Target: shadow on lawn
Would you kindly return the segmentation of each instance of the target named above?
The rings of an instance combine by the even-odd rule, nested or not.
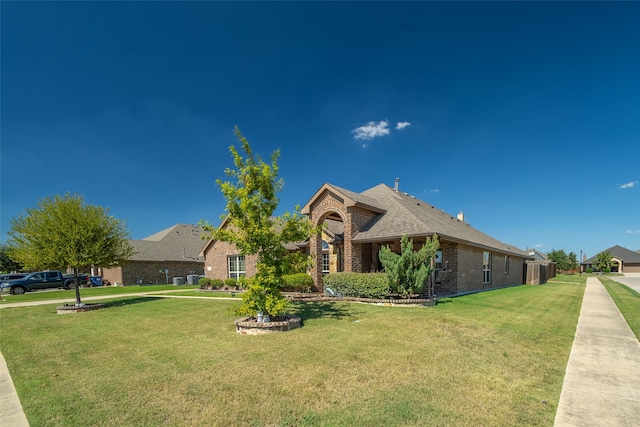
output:
[[[341,319],[346,317],[349,318],[362,313],[354,309],[352,306],[332,303],[314,302],[305,302],[295,304],[295,309],[292,314],[301,318],[303,322],[311,319],[324,318]]]
[[[119,307],[155,301],[164,299],[160,297],[133,297],[135,298],[130,298],[112,301],[105,303],[106,307]]]

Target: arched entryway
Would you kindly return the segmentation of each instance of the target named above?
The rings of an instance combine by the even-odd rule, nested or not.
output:
[[[337,271],[355,272],[370,271],[372,255],[366,249],[371,247],[371,243],[363,244],[354,244],[352,239],[358,231],[378,215],[387,211],[373,205],[370,200],[350,191],[338,188],[329,184],[324,184],[303,208],[301,212],[309,217],[312,223],[316,226],[333,221],[335,225],[340,224],[342,233],[341,239],[334,241],[337,252],[336,263]],[[316,288],[319,292],[323,290],[323,252],[322,235],[313,235],[310,240],[310,254],[314,259],[314,265],[311,272]]]
[[[321,291],[323,289],[322,278],[327,274],[344,271],[345,264],[344,260],[345,246],[345,222],[342,215],[339,211],[326,211],[314,222],[316,226],[320,225],[322,230],[321,235],[311,239],[311,245],[310,252],[314,260],[314,265],[312,273],[317,290]]]

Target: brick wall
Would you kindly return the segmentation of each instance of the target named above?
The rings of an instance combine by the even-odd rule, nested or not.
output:
[[[524,259],[513,255],[509,255],[509,272],[505,273],[505,254],[493,251],[491,251],[491,279],[490,283],[483,283],[484,278],[483,269],[483,249],[472,247],[466,245],[458,244],[457,268],[457,288],[457,292],[464,292],[483,289],[523,284]]]
[[[229,278],[228,269],[228,256],[238,256],[242,255],[233,244],[225,242],[217,241],[208,247],[205,252],[204,273],[207,278],[223,280]],[[245,260],[246,276],[251,277],[255,275],[256,269],[257,255],[245,255]]]
[[[142,284],[166,284],[167,282],[164,270],[169,269],[169,283],[173,284],[173,277],[182,277],[186,284],[188,274],[195,274],[200,275],[204,274],[204,264],[201,262],[185,261],[186,262],[176,261],[159,262],[153,261],[131,261],[120,267],[102,270],[103,279],[109,280],[113,284],[117,283],[129,286],[138,284],[138,280],[142,280]]]

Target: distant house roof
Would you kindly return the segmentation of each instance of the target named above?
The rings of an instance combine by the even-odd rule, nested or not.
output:
[[[524,251],[531,257],[538,261],[548,261],[548,258],[546,254],[536,249],[530,249],[528,248]]]
[[[594,256],[581,263],[584,264],[592,264],[596,262],[597,255],[601,253],[607,252],[613,257],[618,259],[624,263],[640,263],[640,253],[639,253],[617,245],[600,252]]]
[[[187,224],[178,224],[173,226],[140,240],[134,240],[130,241],[134,249],[134,255],[129,259],[132,261],[193,261],[204,262],[204,258],[199,255],[202,248],[206,242],[200,238],[204,231],[198,226]]]
[[[395,240],[406,234],[412,237],[430,236],[435,233],[440,237],[446,240],[462,243],[477,247],[497,250],[528,258],[528,254],[512,245],[506,244],[472,227],[462,219],[451,215],[415,197],[405,193],[399,192],[384,184],[380,184],[355,196],[349,195],[353,200],[363,199],[375,204],[379,213],[352,238],[354,242],[362,243],[389,240]],[[341,191],[340,187],[330,186],[336,190]]]

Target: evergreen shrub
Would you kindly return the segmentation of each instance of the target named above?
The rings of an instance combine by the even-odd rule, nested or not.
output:
[[[295,273],[297,274],[284,275],[282,276],[283,282],[282,289],[280,290],[287,292],[302,292],[306,293],[310,292],[313,285],[314,284],[313,279],[309,274],[305,273]]]
[[[221,279],[212,279],[211,282],[211,288],[214,289],[218,289],[224,286],[224,281]]]
[[[327,291],[327,288],[331,289],[335,295],[339,295],[345,297],[354,297],[363,298],[382,299],[387,298],[390,292],[389,282],[387,276],[383,273],[354,273],[343,272],[339,273],[332,273],[324,276],[323,281],[325,289],[325,293],[332,293]]]
[[[208,278],[200,278],[198,281],[199,288],[202,289],[206,289],[209,287],[211,287],[211,283],[212,279]]]

